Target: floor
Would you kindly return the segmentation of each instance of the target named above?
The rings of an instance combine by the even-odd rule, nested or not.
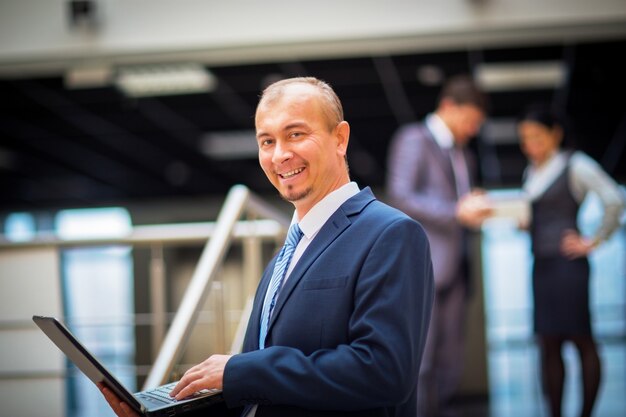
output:
[[[489,398],[461,398],[456,401],[449,413],[442,417],[550,417],[547,405],[542,399],[538,378],[535,348],[528,347],[521,349],[516,348],[504,350],[491,357],[492,368],[499,367],[498,375],[491,383],[492,387]],[[622,341],[616,342],[600,343],[604,374],[593,415],[599,417],[626,417],[626,370],[624,366],[626,355],[626,343]],[[564,348],[566,362],[569,372],[563,404],[563,417],[574,417],[579,415],[580,405],[579,385],[576,381],[579,376],[576,354],[573,348]]]
[[[517,346],[490,352],[489,360],[491,389],[488,401],[459,401],[455,408],[459,417],[550,417],[541,390],[536,348],[531,344],[524,346]],[[593,416],[602,417],[626,417],[626,340],[600,340],[599,347],[603,369],[603,376]],[[578,415],[581,404],[580,385],[580,373],[577,354],[573,347],[565,346],[564,351],[567,373],[563,404],[563,417],[574,417]]]

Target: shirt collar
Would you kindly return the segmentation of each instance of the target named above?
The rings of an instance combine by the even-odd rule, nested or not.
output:
[[[523,189],[527,192],[531,199],[535,199],[539,196],[546,190],[548,186],[554,182],[567,166],[567,160],[564,153],[560,151],[557,151],[545,163],[538,167],[533,166],[531,165],[528,169],[528,174],[526,180],[523,185]]]
[[[300,228],[307,239],[312,239],[335,211],[344,203],[360,191],[356,182],[350,182],[332,192],[325,197],[314,206],[299,222],[295,211],[292,220],[292,224],[298,221]]]
[[[443,120],[435,113],[432,113],[426,116],[425,122],[427,127],[432,134],[435,140],[442,149],[449,149],[453,147],[454,143],[454,138],[452,133]]]

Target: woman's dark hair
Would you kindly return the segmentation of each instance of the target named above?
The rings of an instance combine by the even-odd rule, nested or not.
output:
[[[563,127],[563,117],[552,107],[543,103],[534,103],[525,108],[518,118],[518,122],[527,121],[532,121],[543,125],[549,128],[557,126]]]
[[[564,113],[552,106],[546,103],[533,103],[525,108],[518,117],[517,122],[530,121],[538,123],[548,128],[559,127],[563,130],[563,137],[561,145],[562,147],[571,148],[575,148],[575,143],[574,136],[571,132]]]

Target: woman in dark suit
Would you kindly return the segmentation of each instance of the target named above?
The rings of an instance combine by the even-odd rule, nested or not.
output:
[[[586,417],[591,415],[597,394],[601,377],[600,359],[592,333],[589,304],[589,281],[590,271],[588,255],[618,228],[620,215],[624,207],[623,198],[617,185],[592,158],[581,152],[561,149],[561,144],[564,137],[563,125],[555,113],[546,107],[536,105],[529,108],[520,119],[518,125],[521,149],[529,161],[523,186],[531,201],[532,219],[530,226],[531,245],[534,258],[533,271],[534,325],[541,352],[544,389],[549,400],[552,417],[560,417],[565,373],[565,368],[561,352],[565,341],[573,342],[580,356],[584,395],[581,416]],[[577,217],[580,205],[590,190],[598,194],[604,209],[602,223],[593,236],[581,236],[577,226]]]

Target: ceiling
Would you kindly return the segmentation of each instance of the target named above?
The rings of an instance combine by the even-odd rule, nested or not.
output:
[[[139,98],[129,98],[111,85],[89,88],[67,88],[62,75],[39,78],[0,78],[0,213],[25,210],[50,210],[69,207],[85,207],[186,197],[223,195],[235,184],[242,183],[261,194],[274,193],[257,164],[255,152],[226,159],[208,155],[202,149],[207,134],[250,133],[254,127],[253,116],[259,92],[268,81],[280,77],[311,75],[325,80],[333,86],[342,100],[346,117],[352,128],[349,156],[352,177],[360,184],[382,189],[385,175],[387,146],[394,131],[400,123],[421,118],[433,108],[439,87],[434,76],[432,86],[418,80],[419,71],[445,76],[474,70],[479,64],[509,62],[558,61],[566,65],[568,77],[560,88],[512,89],[490,93],[491,106],[490,121],[512,120],[526,104],[536,101],[550,101],[562,104],[571,119],[579,147],[596,159],[618,180],[626,182],[626,89],[624,56],[626,40],[520,46],[497,49],[481,49],[297,61],[288,61],[209,67],[217,82],[215,91],[208,93]],[[480,136],[472,145],[478,154],[483,184],[488,187],[518,186],[525,162],[512,136],[492,142]]]

